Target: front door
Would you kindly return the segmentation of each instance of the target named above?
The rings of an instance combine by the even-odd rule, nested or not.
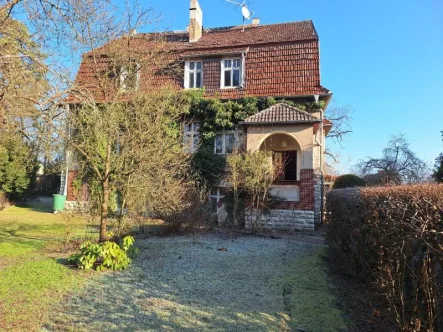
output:
[[[288,181],[296,181],[297,179],[297,151],[286,151],[284,156],[285,160],[285,180]]]
[[[273,163],[274,167],[278,173],[276,180],[277,182],[282,181],[297,181],[297,151],[275,151],[273,154]]]

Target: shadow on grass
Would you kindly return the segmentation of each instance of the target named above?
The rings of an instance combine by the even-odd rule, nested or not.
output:
[[[47,213],[53,213],[52,201],[46,200],[44,201],[40,201],[22,202],[17,204],[16,206],[19,207],[32,211],[36,212]]]

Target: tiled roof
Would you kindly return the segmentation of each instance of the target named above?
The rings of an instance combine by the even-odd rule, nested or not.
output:
[[[263,124],[286,123],[304,123],[321,122],[321,120],[311,115],[307,112],[301,110],[295,107],[282,103],[278,103],[258,113],[247,118],[242,122],[245,124]]]
[[[268,25],[250,26],[246,26],[243,32],[241,26],[230,27],[210,29],[205,29],[200,40],[192,45],[193,48],[206,48],[235,46],[246,45],[253,45],[270,43],[299,41],[314,40],[318,40],[318,36],[311,20],[304,21]]]
[[[244,32],[242,26],[237,26],[203,29],[202,37],[198,41],[191,43],[189,41],[188,32],[182,31],[170,32],[140,33],[133,36],[133,40],[141,44],[147,44],[160,41],[165,42],[168,46],[168,50],[187,51],[233,47],[238,47],[274,43],[282,43],[318,40],[318,36],[311,20],[265,25],[249,25],[245,27]],[[108,43],[101,48],[105,50]]]
[[[331,92],[320,84],[320,70],[318,37],[312,21],[304,21],[269,25],[247,26],[243,32],[241,26],[211,29],[204,29],[202,37],[196,42],[190,44],[187,31],[140,34],[133,36],[129,39],[130,48],[143,55],[156,48],[168,54],[162,68],[156,71],[155,80],[149,79],[149,74],[141,68],[140,83],[140,90],[144,91],[157,86],[168,86],[175,89],[183,88],[183,74],[168,75],[168,67],[174,68],[181,62],[191,57],[203,61],[203,83],[206,97],[218,96],[222,99],[236,99],[252,96],[290,98],[298,96],[326,95]],[[107,43],[94,53],[104,55],[92,60],[90,52],[84,55],[75,81],[74,88],[87,91],[98,99],[100,85],[96,73],[105,69],[108,64],[106,57],[108,47],[114,46],[127,48],[128,37]],[[241,88],[220,89],[221,68],[220,61],[223,56],[245,53],[245,82]],[[75,97],[70,100],[74,103]]]

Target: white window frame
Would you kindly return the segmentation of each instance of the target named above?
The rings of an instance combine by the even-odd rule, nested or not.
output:
[[[203,60],[194,60],[192,61],[187,61],[185,62],[184,81],[184,88],[187,89],[202,89],[204,85]],[[200,87],[196,87],[197,77],[196,73],[201,73],[201,85]],[[189,79],[190,73],[194,73],[194,87],[191,88]],[[192,71],[190,68],[190,62],[194,63],[194,68]],[[197,63],[201,63],[201,69],[197,70]]]
[[[239,57],[230,57],[222,58],[221,61],[221,66],[220,85],[220,89],[224,89],[243,88],[245,79],[244,77],[245,73],[245,55],[243,54]],[[227,70],[231,70],[231,85],[229,86],[225,86],[225,71]],[[239,71],[239,85],[232,85],[233,81],[234,73],[234,69],[238,69]],[[225,61],[227,60],[231,60],[231,67],[226,69],[225,65]],[[239,66],[233,68],[233,64],[234,60],[239,60]]]
[[[128,89],[126,85],[125,81],[128,75],[128,69],[126,66],[121,68],[119,80],[120,80],[120,90],[124,91],[128,91],[132,90],[132,88]],[[136,70],[135,74],[135,78],[136,82],[135,85],[134,90],[137,91],[139,90],[140,80],[140,64],[139,62],[135,62],[135,70]]]
[[[198,121],[191,121],[193,122],[185,123],[184,130],[183,142],[185,146],[185,148],[189,148],[190,153],[191,152],[195,152],[197,150],[200,143],[200,129],[201,123]],[[196,145],[194,138],[198,137],[198,142]],[[188,125],[191,126],[191,130],[188,130]],[[196,126],[198,126],[197,130]]]
[[[214,154],[223,155],[230,153],[232,152],[226,152],[226,135],[234,135],[234,150],[239,143],[239,131],[235,130],[229,130],[225,131],[219,131],[215,133],[216,135],[214,139]],[[217,152],[217,144],[216,139],[217,135],[221,135],[222,137],[222,152]]]
[[[222,195],[221,192],[222,189],[217,187],[215,195],[211,193],[208,196],[209,201],[211,204],[211,199],[216,199],[216,212],[214,213],[219,213],[220,208],[221,209],[218,205],[221,199],[225,197],[225,195]]]

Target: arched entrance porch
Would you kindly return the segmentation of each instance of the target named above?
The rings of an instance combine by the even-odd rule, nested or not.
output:
[[[260,146],[260,150],[272,151],[272,160],[274,167],[278,172],[276,183],[279,184],[294,184],[300,180],[300,173],[302,153],[301,147],[297,140],[292,135],[285,133],[280,132],[271,134],[263,140]]]

